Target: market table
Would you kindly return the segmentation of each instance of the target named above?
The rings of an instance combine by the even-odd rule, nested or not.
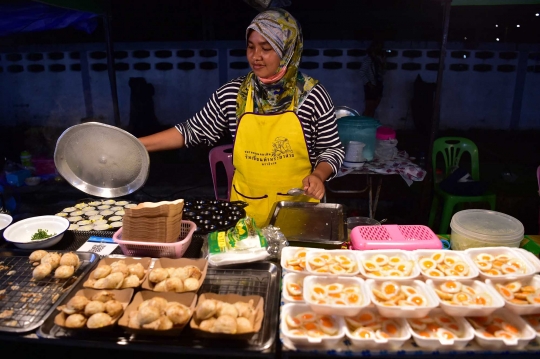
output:
[[[391,175],[400,175],[409,187],[414,181],[423,181],[427,172],[412,161],[406,151],[399,151],[397,155],[393,160],[385,161],[374,160],[365,162],[360,169],[341,167],[337,176],[333,179],[325,183],[326,188],[329,193],[340,194],[357,194],[368,193],[369,218],[374,218],[375,216],[384,177]],[[358,188],[363,177],[365,180],[365,186]],[[376,187],[375,194],[373,194],[375,180],[377,182]],[[351,175],[355,177],[350,184]]]

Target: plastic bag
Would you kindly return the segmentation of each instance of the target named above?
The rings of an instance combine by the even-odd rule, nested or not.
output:
[[[226,231],[218,231],[209,233],[208,238],[208,254],[207,258],[210,265],[217,266],[241,263],[246,263],[265,259],[270,255],[267,251],[268,244],[266,239],[259,228],[255,226],[255,221],[250,217],[246,217],[241,219],[237,222],[236,226]]]
[[[281,250],[285,247],[289,245],[288,241],[282,232],[281,232],[279,227],[275,227],[271,225],[263,228],[262,232],[266,238],[268,244],[267,251],[270,256],[268,259],[273,260],[280,260]]]

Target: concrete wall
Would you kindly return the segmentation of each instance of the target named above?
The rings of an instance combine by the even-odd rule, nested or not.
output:
[[[101,117],[103,122],[114,124],[114,120],[104,44],[72,44],[60,46],[37,46],[12,49],[0,49],[0,124],[4,126],[23,124],[67,127],[79,123],[81,118],[92,116]],[[473,50],[462,49],[460,44],[449,44],[443,82],[440,127],[464,129],[472,127],[491,129],[540,129],[540,46],[518,46],[511,44],[484,44]],[[130,90],[128,82],[131,77],[143,77],[155,87],[155,112],[161,123],[170,125],[183,121],[200,109],[214,90],[229,79],[245,74],[248,70],[245,58],[242,54],[243,42],[203,42],[195,43],[115,43],[119,103],[122,126],[129,124]],[[398,128],[414,128],[410,112],[410,101],[413,95],[413,82],[419,73],[425,81],[435,82],[437,75],[437,43],[386,43],[392,51],[387,61],[390,66],[385,76],[384,98],[375,116],[384,124]],[[327,88],[336,104],[363,110],[363,92],[357,69],[368,44],[354,41],[306,42],[303,62],[311,67],[301,69],[318,80]]]

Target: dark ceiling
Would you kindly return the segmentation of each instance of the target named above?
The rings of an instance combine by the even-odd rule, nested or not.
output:
[[[442,7],[436,0],[292,0],[291,6],[286,7],[302,24],[305,40],[369,40],[375,37],[391,40],[440,41],[442,29]],[[212,40],[243,40],[246,27],[257,12],[242,0],[113,0],[112,5],[113,40],[119,42],[142,41],[189,41]],[[540,5],[514,5],[510,6],[452,6],[448,41],[462,41],[470,43],[496,41],[518,43],[540,43],[540,15]],[[19,34],[0,41],[5,44],[19,44],[77,42],[102,42],[104,37],[102,26],[91,35],[71,29],[58,30],[36,33]]]

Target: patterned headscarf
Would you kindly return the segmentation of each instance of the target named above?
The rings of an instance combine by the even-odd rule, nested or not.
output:
[[[265,85],[251,70],[241,85],[237,99],[237,117],[244,115],[249,86],[253,88],[254,100],[254,113],[269,114],[287,110],[294,99],[294,111],[296,111],[310,90],[316,85],[318,81],[299,72],[298,69],[303,48],[303,39],[300,26],[290,13],[282,9],[271,9],[259,13],[248,27],[246,31],[246,42],[251,29],[257,31],[266,39],[281,59],[277,72],[286,67],[285,75],[275,83]]]

